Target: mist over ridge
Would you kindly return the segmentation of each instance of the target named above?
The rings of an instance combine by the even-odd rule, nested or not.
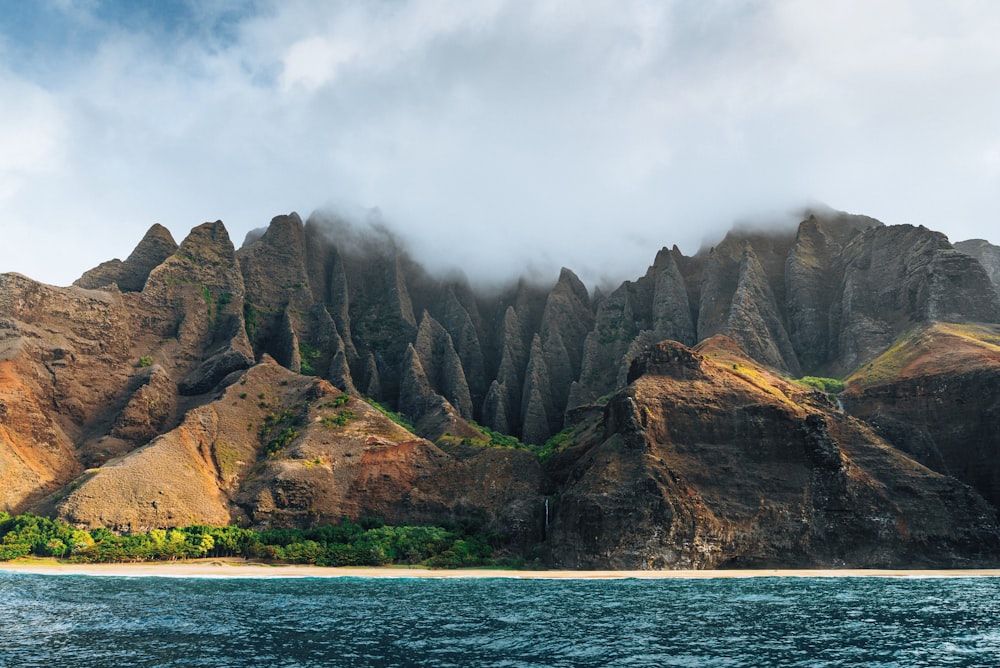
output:
[[[520,281],[540,286],[554,283],[563,267],[572,270],[590,290],[611,291],[624,281],[637,279],[652,262],[659,249],[676,247],[686,256],[704,254],[730,234],[752,234],[794,236],[798,224],[813,212],[835,214],[835,210],[819,202],[784,210],[748,215],[704,229],[686,230],[683,234],[668,226],[658,234],[648,233],[641,238],[624,230],[616,247],[605,238],[593,239],[571,232],[550,235],[547,246],[533,244],[531,238],[511,233],[494,243],[479,241],[475,236],[482,233],[482,227],[473,224],[443,237],[441,232],[426,234],[398,219],[387,216],[378,208],[367,209],[327,206],[314,211],[303,221],[323,229],[326,238],[348,252],[367,252],[397,251],[405,253],[437,279],[464,281],[483,292],[495,292]],[[239,246],[245,246],[259,239],[268,230],[266,225],[248,231]]]
[[[222,219],[236,239],[267,221],[262,216],[294,207],[305,215],[331,201],[351,207],[379,207],[415,256],[445,265],[449,246],[458,257],[452,262],[491,279],[569,265],[590,283],[615,282],[649,259],[650,249],[677,244],[686,255],[716,241],[743,215],[782,218],[787,205],[815,198],[889,222],[942,229],[953,239],[987,237],[998,221],[997,181],[1000,151],[995,132],[1000,93],[981,83],[997,76],[1000,9],[983,1],[945,7],[923,0],[823,3],[602,1],[573,7],[557,1],[334,3],[254,1],[146,6],[117,0],[70,3],[45,0],[13,4],[0,25],[0,91],[7,103],[1,113],[0,216],[4,231],[0,267],[61,285],[108,256],[124,257],[152,221],[179,234],[201,220]]]

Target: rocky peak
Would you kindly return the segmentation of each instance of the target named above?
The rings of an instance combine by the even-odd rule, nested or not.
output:
[[[445,293],[444,304],[441,310],[441,323],[450,335],[466,378],[474,410],[477,411],[482,405],[488,387],[485,366],[485,357],[477,324],[480,320],[474,299],[465,299],[470,308],[458,299],[455,286],[447,286]],[[464,295],[468,294],[467,290],[462,290]]]
[[[451,337],[442,325],[424,311],[417,332],[414,348],[427,379],[433,389],[448,400],[463,418],[472,419],[472,403],[468,385],[459,357],[454,347]]]
[[[221,297],[225,307],[237,297],[241,300],[246,291],[236,258],[235,250],[225,227],[220,220],[213,223],[205,223],[192,229],[174,254],[165,260],[152,271],[143,290],[143,299],[153,307],[171,302],[175,293],[182,284],[196,287],[201,298],[209,307]]]
[[[836,236],[813,214],[800,224],[795,242],[786,261],[786,291],[789,339],[797,352],[804,369],[809,372],[819,370],[831,359],[831,332],[830,309],[840,287],[841,277],[837,264],[843,246]]]
[[[672,253],[663,249],[658,253],[653,265],[654,273],[654,284],[651,309],[653,337],[657,340],[670,339],[691,345],[695,342],[696,337],[685,283]]]
[[[124,262],[114,259],[84,273],[73,285],[84,288],[96,289],[116,284],[122,292],[138,292],[142,290],[149,275],[152,270],[177,251],[178,247],[169,231],[161,225],[155,223]]]
[[[1000,247],[981,239],[972,239],[954,244],[955,249],[977,259],[986,271],[996,291],[1000,294]]]
[[[751,245],[748,241],[744,247],[739,269],[739,278],[732,300],[730,310],[723,332],[732,338],[753,358],[778,369],[786,370],[796,376],[800,375],[798,359],[788,337],[776,299],[771,290],[764,271]]]
[[[727,236],[720,244],[710,249],[705,258],[700,280],[697,328],[697,335],[700,340],[723,332],[731,307],[733,294],[739,281],[740,267],[746,243]]]
[[[594,318],[586,288],[574,273],[564,268],[558,281],[548,295],[543,312],[540,331],[533,339],[522,397],[522,433],[530,442],[541,443],[562,428],[564,413],[568,406],[572,385],[580,376],[585,341],[594,324]]]
[[[236,253],[246,289],[246,311],[254,322],[250,328],[256,358],[268,354],[298,371],[298,365],[292,361],[299,358],[298,345],[311,340],[311,321],[302,315],[308,312],[313,304],[313,299],[306,267],[306,238],[303,224],[298,214],[294,213],[274,217],[263,234],[243,246]],[[288,349],[292,341],[296,350]]]
[[[308,307],[312,300],[306,268],[306,243],[304,227],[298,215],[294,213],[273,218],[265,233],[257,240],[239,250],[237,254],[247,290],[247,300],[264,311],[279,311],[292,301],[298,306]]]
[[[161,342],[147,341],[145,346],[158,347],[165,341],[178,348],[170,351],[168,372],[175,379],[182,394],[197,395],[210,391],[228,374],[250,367],[254,358],[244,324],[243,310],[245,289],[233,245],[223,222],[218,221],[194,227],[175,253],[152,271],[139,298],[140,307],[135,317],[142,323],[136,326],[150,338],[157,337]]]
[[[996,322],[1000,317],[996,293],[983,267],[973,258],[955,250],[944,235],[921,227],[900,225],[867,229],[853,238],[842,253],[843,279],[841,293],[832,308],[839,336],[837,369],[847,371],[874,357],[891,346],[894,339],[917,324],[940,319],[959,321]]]

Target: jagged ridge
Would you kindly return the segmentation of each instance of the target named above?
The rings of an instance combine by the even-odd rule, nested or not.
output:
[[[899,407],[884,407],[875,433],[822,405],[823,397],[795,398],[780,374],[842,375],[873,361],[910,330],[940,321],[998,322],[1000,305],[987,268],[993,247],[978,242],[959,251],[937,232],[843,214],[815,213],[792,232],[733,231],[716,246],[691,257],[663,248],[643,276],[606,294],[590,291],[566,268],[551,288],[521,281],[500,290],[478,292],[462,279],[439,279],[422,268],[388,235],[366,236],[318,217],[279,216],[236,251],[221,221],[195,227],[178,247],[164,229],[154,226],[126,262],[112,261],[86,273],[73,288],[51,288],[16,275],[0,275],[0,461],[6,509],[42,508],[84,524],[104,523],[126,529],[198,521],[304,525],[363,513],[416,522],[465,517],[493,523],[524,544],[541,538],[543,494],[560,494],[565,502],[548,537],[550,558],[563,563],[647,566],[774,562],[833,563],[844,554],[855,564],[874,565],[918,559],[922,540],[938,546],[923,553],[927,560],[987,559],[968,537],[990,547],[997,527],[976,495],[919,469],[885,442],[900,444]],[[848,476],[814,479],[792,495],[821,497],[851,513],[898,502],[896,489],[927,489],[955,500],[951,517],[927,497],[895,518],[907,532],[880,534],[858,517],[849,532],[883,552],[851,552],[843,541],[823,545],[820,535],[797,529],[780,541],[734,539],[734,532],[763,531],[785,513],[807,512],[765,485],[758,490],[777,505],[751,523],[698,476],[710,475],[721,449],[748,437],[765,445],[767,436],[800,443],[805,456],[791,463],[769,445],[761,456],[789,476],[826,468]],[[695,361],[685,347],[700,342],[702,355],[721,355],[758,389],[736,401],[726,374],[700,360],[700,385],[649,400],[665,371],[648,356],[667,353]],[[457,443],[483,441],[471,419],[538,444],[567,425],[578,425],[570,450],[557,453],[543,469],[528,451],[483,450]],[[354,398],[349,416],[328,408],[340,397],[336,389],[381,400],[410,417],[417,434],[400,429]],[[679,442],[663,433],[662,421],[684,425],[683,438],[713,446],[652,468],[647,457]],[[639,486],[623,507],[603,506],[608,479]],[[718,407],[687,423],[670,408],[696,396]],[[694,534],[648,535],[685,518],[697,527]],[[993,501],[997,475],[965,478]],[[610,519],[600,527],[583,528],[586,507]],[[931,444],[961,450],[962,439],[934,434]],[[708,513],[684,501],[695,489]],[[891,491],[871,497],[868,477]],[[606,548],[582,547],[594,531]],[[717,425],[745,423],[749,428],[729,433]],[[940,471],[950,464],[913,455]],[[919,524],[924,511],[938,525]],[[990,472],[993,459],[975,465]]]

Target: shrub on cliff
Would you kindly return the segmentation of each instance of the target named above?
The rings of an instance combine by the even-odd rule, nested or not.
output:
[[[845,385],[843,381],[832,378],[806,376],[799,379],[799,382],[829,394],[835,394],[843,391]]]

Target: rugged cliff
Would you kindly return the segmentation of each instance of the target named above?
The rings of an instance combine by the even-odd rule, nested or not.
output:
[[[643,275],[605,294],[593,293],[567,268],[548,286],[524,281],[486,291],[426,272],[384,229],[364,232],[325,217],[279,216],[235,249],[222,222],[200,224],[178,246],[166,229],[154,225],[127,260],[103,263],[67,289],[44,285],[15,274],[0,275],[0,509],[54,512],[77,524],[129,530],[195,522],[302,526],[373,514],[392,522],[476,522],[522,546],[538,543],[551,562],[573,566],[892,565],[990,563],[998,557],[996,507],[1000,502],[995,353],[1000,301],[991,273],[994,246],[978,241],[953,246],[938,232],[831,212],[816,212],[786,231],[733,230],[718,244],[687,258],[676,248],[660,250]],[[847,378],[848,390],[838,398],[794,381],[805,374]],[[402,427],[362,397],[380,402],[410,421]],[[478,424],[536,446],[517,448]]]
[[[559,494],[549,544],[553,563],[570,567],[669,568],[768,567],[780,566],[868,567],[931,566],[988,563],[1000,545],[993,509],[966,485],[922,466],[891,447],[865,424],[836,409],[825,394],[787,381],[749,360],[730,339],[716,335],[694,349],[666,340],[648,348],[631,363],[629,386],[612,396],[597,428],[575,446],[574,461],[559,461],[567,479]]]
[[[996,507],[1000,507],[1000,393],[1000,325],[936,323],[915,329],[900,337],[890,349],[855,372],[843,397],[843,403],[853,414],[868,421],[881,436],[908,455],[934,469],[957,478],[972,486]]]

